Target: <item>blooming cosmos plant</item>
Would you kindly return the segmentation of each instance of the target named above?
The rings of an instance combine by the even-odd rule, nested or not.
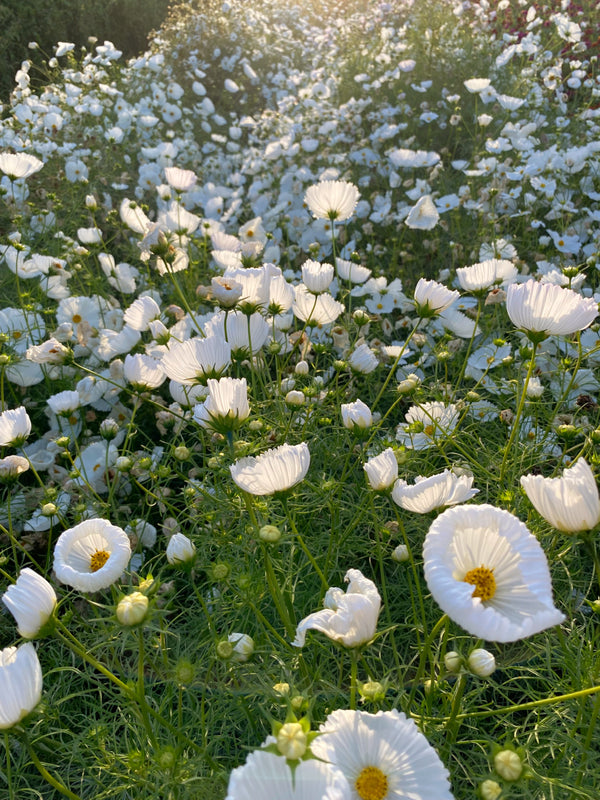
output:
[[[41,700],[42,686],[42,673],[40,663],[33,643],[26,643],[18,647],[8,647],[0,651],[0,729],[10,728],[18,723],[32,711]]]
[[[22,637],[30,639],[35,638],[54,612],[57,600],[54,590],[47,580],[29,568],[25,566],[14,584],[10,585],[2,597],[2,601],[10,611],[17,622],[18,631]]]
[[[316,218],[327,219],[342,221],[348,219],[353,213],[357,203],[359,195],[358,189],[354,184],[344,181],[323,181],[308,188],[304,199],[310,210]]]
[[[58,538],[54,552],[54,570],[59,581],[83,592],[95,592],[108,587],[119,579],[129,562],[131,555],[130,541],[126,533],[120,528],[103,519],[88,519],[63,532]]]
[[[459,475],[449,470],[445,470],[441,473],[430,477],[416,476],[414,485],[409,485],[404,479],[399,479],[395,482],[392,492],[392,498],[398,505],[407,510],[417,513],[425,513],[444,506],[450,506],[465,502],[477,494],[479,490],[472,488],[473,476]]]
[[[592,530],[600,523],[600,498],[593,472],[585,459],[581,458],[572,466],[564,470],[562,476],[551,478],[546,478],[540,475],[521,476],[520,482],[529,499],[537,511],[556,529],[570,533]]]
[[[490,641],[509,642],[525,638],[562,622],[565,616],[553,605],[550,575],[546,557],[538,541],[521,521],[507,511],[486,504],[454,507],[443,512],[434,522],[426,535],[423,552],[425,579],[434,598],[447,615],[473,635]]]
[[[359,647],[372,639],[375,633],[381,604],[381,599],[375,584],[358,570],[352,569],[345,574],[345,580],[349,585],[345,594],[340,588],[334,587],[328,589],[323,602],[325,608],[308,616],[298,624],[293,645],[303,647],[307,630],[316,630],[323,633],[331,639],[348,647]]]
[[[359,711],[339,709],[331,713],[319,730],[321,734],[312,745],[312,751],[317,757],[338,767],[351,785],[352,800],[452,800],[447,771],[436,752],[416,726],[415,722],[396,710],[380,711],[375,714]]]
[[[515,326],[534,336],[567,335],[583,330],[590,326],[598,314],[598,303],[592,298],[585,298],[573,291],[550,283],[539,283],[533,279],[521,284],[512,284],[507,288],[506,305],[507,313]]]
[[[261,496],[269,495],[289,489],[304,479],[310,464],[310,453],[306,442],[295,445],[284,444],[271,450],[265,451],[257,457],[247,457],[241,459],[230,466],[230,472],[234,481],[240,489],[254,495]]]

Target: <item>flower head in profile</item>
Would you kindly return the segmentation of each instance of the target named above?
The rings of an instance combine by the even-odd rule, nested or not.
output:
[[[598,314],[598,303],[592,298],[584,298],[573,290],[549,283],[542,283],[531,279],[521,284],[512,284],[508,287],[506,295],[506,309],[511,322],[518,328],[525,331],[530,338],[540,341],[551,335],[569,335],[582,330],[590,326]]]
[[[369,407],[361,400],[358,399],[351,403],[341,404],[340,410],[344,427],[350,430],[361,429],[367,429],[373,424],[373,416]]]
[[[372,639],[375,633],[381,604],[381,599],[375,584],[356,569],[349,569],[345,576],[345,581],[350,583],[346,591],[336,587],[329,588],[323,601],[325,608],[321,611],[312,613],[298,624],[293,646],[303,647],[307,630],[316,630],[323,633],[331,639],[347,647],[359,647]]]
[[[414,300],[417,312],[420,316],[425,318],[435,316],[447,309],[460,297],[460,293],[455,290],[451,290],[437,281],[420,278],[415,288],[414,295]]]
[[[453,800],[447,771],[436,752],[419,730],[415,722],[397,710],[381,711],[373,714],[363,711],[339,709],[332,712],[320,729],[320,733],[311,746],[315,756],[339,768],[349,782],[353,800],[442,800]]]
[[[240,489],[256,496],[263,496],[285,491],[291,488],[303,480],[308,470],[310,463],[310,453],[307,444],[290,445],[286,443],[263,453],[256,457],[247,457],[241,459],[230,466],[230,472],[234,481]]]
[[[411,229],[432,230],[437,224],[440,217],[439,213],[430,195],[425,195],[419,199],[415,205],[410,210],[405,220],[405,224]]]
[[[222,433],[238,428],[241,424],[250,414],[247,392],[247,383],[245,378],[237,378],[225,377],[218,380],[210,378],[207,382],[209,395],[204,402],[195,406],[194,411],[194,420],[204,428],[211,428]]]
[[[8,647],[0,651],[0,730],[11,728],[27,716],[37,705],[41,701],[42,687],[42,677],[41,666],[34,645],[29,642],[17,647]]]
[[[540,475],[521,476],[520,483],[534,507],[554,528],[563,532],[574,533],[591,530],[600,524],[600,498],[594,474],[585,459],[581,458],[572,466],[564,470],[562,476],[553,478],[546,478]]]
[[[24,567],[21,571],[17,580],[14,584],[10,585],[2,597],[2,601],[16,620],[19,634],[24,638],[31,639],[36,637],[52,615],[56,606],[57,600],[54,590],[47,580],[28,567]]]
[[[35,156],[20,152],[22,153],[4,153],[0,154],[0,170],[12,180],[25,179],[39,171],[45,164]]]
[[[348,219],[353,213],[358,201],[359,193],[357,188],[354,184],[344,181],[323,181],[308,188],[305,194],[304,200],[312,213],[317,219],[326,219],[342,221]]]
[[[21,406],[15,409],[9,409],[0,414],[0,446],[20,446],[27,438],[31,431],[31,421],[24,406]]]
[[[457,268],[456,273],[459,282],[462,289],[469,292],[479,292],[486,291],[497,285],[505,286],[515,281],[518,273],[517,269],[511,261],[503,259],[488,259],[488,260],[464,267]]]
[[[442,473],[428,477],[416,476],[414,485],[409,485],[404,479],[398,479],[395,483],[392,492],[392,499],[401,507],[412,512],[424,514],[435,509],[454,505],[465,502],[473,497],[480,490],[472,488],[473,476],[459,475],[449,470],[444,470]]]
[[[263,798],[275,797],[279,800],[351,800],[350,788],[342,773],[330,764],[316,759],[299,760],[294,766],[293,773],[286,757],[265,749],[252,752],[248,757],[245,764],[233,770],[230,777],[226,800],[256,800]],[[265,746],[275,745],[276,741],[274,737],[268,737]]]
[[[489,641],[512,642],[532,635],[562,622],[565,616],[553,605],[551,581],[546,557],[538,541],[518,518],[504,510],[486,504],[459,506],[444,511],[432,524],[426,536],[423,550],[425,579],[434,598],[443,611],[472,635]]]
[[[231,363],[231,346],[222,336],[212,335],[204,338],[196,337],[174,344],[164,356],[161,365],[169,378],[182,384],[191,385],[198,383],[205,383],[208,378],[219,377]]]
[[[88,519],[63,532],[58,538],[54,552],[54,570],[59,581],[83,592],[95,592],[108,587],[119,579],[129,562],[131,555],[130,537],[120,528],[103,519]]]
[[[390,488],[394,484],[398,477],[398,463],[395,452],[392,448],[388,448],[381,453],[369,459],[364,465],[364,469],[369,487],[375,491],[382,491]]]

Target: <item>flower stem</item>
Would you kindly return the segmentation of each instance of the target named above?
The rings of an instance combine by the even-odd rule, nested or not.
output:
[[[28,738],[24,732],[21,733],[22,737],[32,762],[36,767],[42,776],[52,787],[65,796],[73,800],[81,800],[80,796],[76,794],[66,787],[60,780],[56,778],[46,769],[37,756]]]
[[[511,433],[507,444],[505,450],[500,470],[499,481],[501,485],[503,483],[507,461],[512,453],[512,447],[517,436],[526,400],[528,386],[534,371],[535,365],[535,357],[537,350],[538,344],[534,344],[530,362],[526,377],[524,383],[521,396],[515,417],[513,423]]]
[[[358,654],[355,648],[350,650],[351,668],[350,695],[350,710],[356,710],[357,679]]]

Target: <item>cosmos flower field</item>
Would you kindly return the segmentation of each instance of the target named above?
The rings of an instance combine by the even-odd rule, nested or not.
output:
[[[600,31],[597,3],[464,0],[325,1],[320,4],[208,0],[174,7],[144,54],[126,63],[111,42],[57,43],[55,52],[23,62],[0,118],[0,796],[9,800],[199,800],[505,800],[598,800],[600,710],[600,496],[600,317]]]

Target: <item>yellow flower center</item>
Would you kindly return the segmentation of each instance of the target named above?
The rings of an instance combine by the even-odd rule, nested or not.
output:
[[[480,598],[484,602],[491,599],[495,595],[496,589],[496,581],[493,574],[493,570],[482,565],[467,572],[462,580],[467,583],[475,586],[472,596],[476,598]]]
[[[104,550],[100,550],[102,551],[97,551],[92,554],[90,560],[90,567],[92,572],[95,572],[101,569],[106,563],[110,557],[110,553]]]
[[[355,788],[361,800],[384,800],[388,792],[388,779],[378,767],[369,766],[362,769],[355,782]]]
[[[425,426],[423,430],[423,431],[428,437],[432,437],[433,436],[435,431],[435,426],[432,424],[428,424],[430,425]]]
[[[77,314],[77,313],[73,315],[72,320],[73,322],[77,324],[81,322],[82,320],[82,319],[81,315]]]

